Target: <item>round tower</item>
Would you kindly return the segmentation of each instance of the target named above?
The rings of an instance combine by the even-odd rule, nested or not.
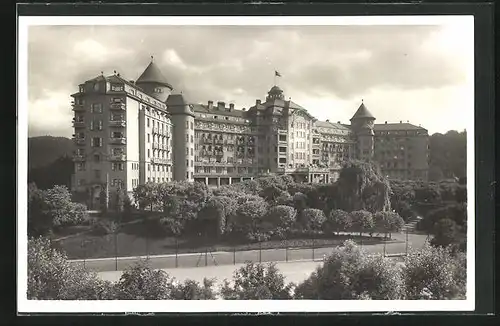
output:
[[[351,119],[351,127],[355,135],[357,143],[357,159],[366,159],[370,160],[373,159],[374,153],[374,124],[375,118],[368,110],[362,101],[361,105]]]
[[[185,180],[190,181],[194,181],[194,118],[195,116],[191,105],[187,102],[182,94],[170,94],[166,100],[167,110],[170,113],[173,126],[172,136],[173,144],[173,179],[177,181]]]
[[[153,97],[162,102],[165,102],[172,91],[173,87],[168,82],[157,65],[154,62],[153,57],[151,57],[151,62],[137,80],[136,85],[143,89],[145,93]]]

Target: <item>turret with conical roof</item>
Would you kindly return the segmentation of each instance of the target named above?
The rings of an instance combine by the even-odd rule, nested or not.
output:
[[[173,179],[177,181],[187,180],[188,181],[193,181],[194,171],[194,158],[193,154],[194,150],[194,111],[192,106],[182,93],[178,94],[171,94],[166,101],[167,109],[171,116],[171,120],[173,124],[173,134],[172,132],[174,146],[173,147]]]
[[[357,144],[357,154],[358,158],[363,159],[372,159],[374,154],[374,122],[376,119],[370,111],[366,107],[363,101],[351,119],[351,127],[355,135]]]
[[[147,67],[137,80],[136,85],[140,87],[148,94],[163,102],[165,102],[168,97],[173,89],[173,88],[162,73],[161,71],[154,61],[152,55],[150,64]]]

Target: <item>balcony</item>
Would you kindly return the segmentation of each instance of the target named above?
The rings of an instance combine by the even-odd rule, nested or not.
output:
[[[125,111],[126,108],[126,104],[122,102],[112,102],[110,105],[110,110],[118,110]]]
[[[153,149],[162,149],[162,145],[158,143],[153,143],[152,146]]]
[[[112,156],[111,154],[109,158],[110,160],[111,161],[117,161],[122,162],[126,161],[126,155],[124,154],[112,154]]]
[[[109,143],[111,144],[120,145],[125,145],[126,143],[126,138],[124,137],[112,137],[109,139]]]
[[[288,133],[287,130],[283,129],[278,129],[278,133],[281,134],[287,134]]]
[[[110,120],[109,122],[109,126],[112,127],[125,127],[126,125],[126,121],[124,120]]]
[[[85,122],[83,121],[77,121],[73,120],[73,127],[76,128],[84,128],[85,126]]]
[[[83,104],[72,103],[72,107],[73,111],[78,112],[84,112],[85,110],[85,108]]]
[[[81,146],[86,144],[85,138],[73,138],[76,145]]]
[[[84,155],[80,155],[76,154],[74,155],[73,156],[73,161],[78,162],[80,162],[85,161],[85,157]]]
[[[159,158],[155,157],[151,159],[151,163],[156,164],[164,164],[168,165],[172,164],[172,163],[171,159],[163,158]]]

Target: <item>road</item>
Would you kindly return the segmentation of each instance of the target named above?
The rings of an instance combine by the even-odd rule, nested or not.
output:
[[[189,254],[171,255],[152,256],[148,258],[150,266],[155,269],[173,269],[178,268],[180,273],[184,270],[197,267],[226,266],[233,271],[235,265],[243,264],[247,261],[258,262],[283,262],[304,261],[312,261],[315,259],[321,259],[323,255],[327,255],[332,251],[333,247],[328,248],[306,249],[277,249],[229,252],[214,252]],[[126,269],[138,261],[142,257],[119,257],[118,259],[112,258],[95,259],[83,261],[77,260],[70,261],[74,264],[85,265],[85,268],[98,272],[121,271]],[[378,253],[382,254],[385,250],[386,254],[397,254],[406,252],[405,234],[393,234],[394,242],[387,243],[384,249],[384,244],[363,245],[363,249],[372,254]],[[421,248],[425,242],[426,236],[417,234],[410,233],[408,236],[408,247]]]

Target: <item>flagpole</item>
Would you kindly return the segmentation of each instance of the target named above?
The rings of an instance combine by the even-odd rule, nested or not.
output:
[[[276,76],[276,71],[275,69],[274,78],[274,86],[276,86],[276,80],[277,74]]]

